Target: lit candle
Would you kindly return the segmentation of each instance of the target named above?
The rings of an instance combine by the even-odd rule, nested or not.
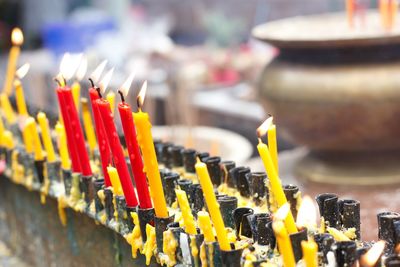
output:
[[[65,130],[63,125],[59,122],[58,121],[55,128],[58,136],[58,144],[59,152],[61,160],[61,165],[62,169],[67,170],[69,170],[71,167],[71,163],[68,152],[66,136]]]
[[[15,87],[15,93],[17,108],[19,115],[23,116],[27,116],[29,115],[27,110],[24,93],[23,87],[21,82],[22,78],[26,75],[29,69],[30,65],[28,63],[26,64],[25,64],[16,71],[16,74],[17,78],[14,83]]]
[[[265,124],[263,124],[257,131],[259,138],[259,143],[257,146],[258,151],[263,162],[265,168],[267,172],[271,188],[271,192],[276,200],[279,207],[287,203],[287,200],[282,187],[280,179],[277,174],[267,145],[263,143],[260,137],[263,135]],[[289,234],[296,233],[297,230],[293,216],[290,211],[285,220],[285,225]]]
[[[185,191],[178,189],[175,190],[179,206],[181,210],[184,223],[185,227],[185,232],[189,234],[193,235],[197,234],[196,225],[190,208],[187,196]]]
[[[26,123],[25,128],[26,126],[29,130],[29,132],[32,137],[33,141],[34,155],[34,159],[37,161],[43,160],[44,158],[43,151],[39,135],[37,128],[36,122],[35,121],[32,117],[28,117],[26,121]]]
[[[111,111],[109,103],[107,100],[101,98],[97,100],[96,99],[95,103],[101,116],[101,119],[105,127],[108,141],[113,157],[114,163],[118,173],[124,194],[126,202],[128,207],[134,207],[138,205],[138,203],[133,185],[125,159],[125,158],[118,134],[116,128],[114,121],[114,118]],[[100,83],[100,88],[103,94],[104,93],[110,80],[112,75],[113,69],[111,69],[104,77]]]
[[[142,158],[139,146],[137,140],[137,136],[132,113],[130,105],[125,102],[124,100],[128,93],[130,87],[134,76],[135,75],[131,74],[126,81],[122,86],[119,91],[122,101],[118,104],[118,108],[123,129],[127,148],[134,178],[138,195],[140,206],[143,210],[144,209],[152,208],[152,205],[148,186],[145,173],[143,172],[144,167]]]
[[[83,123],[87,141],[91,152],[93,153],[93,152],[97,145],[96,138],[94,131],[91,115],[88,103],[88,101],[86,98],[82,98],[81,101],[82,109],[82,113]]]
[[[317,219],[316,209],[313,201],[310,196],[307,195],[302,198],[301,204],[298,211],[296,222],[297,228],[301,229],[302,228],[306,228],[309,230],[314,230],[318,227],[316,223]]]
[[[208,212],[204,211],[200,211],[197,213],[198,219],[198,223],[201,230],[204,235],[204,238],[206,242],[213,242],[215,241],[215,237],[213,232],[213,228],[211,222]]]
[[[360,266],[363,267],[369,267],[380,266],[380,264],[376,264],[382,255],[384,251],[386,243],[384,240],[381,240],[377,242],[363,255],[360,260]]]
[[[81,87],[80,82],[84,77],[86,73],[87,67],[87,61],[86,57],[82,56],[77,70],[75,75],[76,79],[71,88],[76,108],[78,111],[79,113],[79,108],[81,91]]]
[[[47,160],[48,162],[52,162],[56,161],[56,155],[54,150],[52,141],[49,128],[48,121],[46,116],[43,112],[39,112],[37,116],[37,120],[38,120],[41,131],[43,143],[47,154]]]
[[[120,181],[117,170],[113,167],[110,166],[106,168],[109,175],[113,189],[115,195],[119,196],[123,196],[124,195]]]
[[[267,131],[268,141],[268,146],[272,160],[274,164],[275,169],[277,174],[279,175],[278,155],[277,139],[276,132],[276,126],[277,125],[273,124],[273,118],[272,116],[268,119],[271,119],[271,124]]]
[[[6,78],[4,82],[3,91],[8,97],[11,93],[12,89],[12,85],[14,78],[17,62],[20,52],[20,46],[22,45],[23,41],[24,40],[22,31],[18,28],[14,28],[11,35],[12,43],[13,46],[11,47],[8,61],[8,65],[7,69]]]
[[[146,90],[147,88],[147,82],[145,82],[142,87],[140,92],[138,96],[138,105],[139,111],[133,114],[137,132],[137,140],[140,146],[142,152],[144,164],[144,170],[147,175],[150,188],[151,195],[153,202],[156,216],[160,218],[168,218],[168,212],[164,193],[157,160],[155,150],[154,144],[151,132],[151,125],[148,113],[142,112],[141,108],[143,104]]]
[[[286,203],[276,212],[274,216],[274,220],[272,224],[273,229],[277,242],[279,250],[283,260],[283,266],[288,267],[292,267],[296,266],[294,257],[293,250],[289,235],[284,225],[283,220],[289,216],[290,212],[290,205]]]
[[[216,231],[217,239],[219,243],[221,250],[227,251],[232,250],[229,243],[227,234],[217,200],[215,195],[214,190],[207,168],[206,164],[202,162],[198,159],[195,165],[196,172],[200,183],[210,216]]]
[[[115,107],[115,93],[113,92],[109,92],[106,96],[107,101],[110,103],[110,106],[112,114],[114,115]]]
[[[107,171],[107,167],[112,163],[112,156],[103,122],[102,121],[101,116],[95,103],[96,100],[100,99],[99,88],[95,87],[94,83],[97,83],[108,61],[104,60],[94,71],[91,75],[89,79],[92,85],[89,89],[89,95],[91,103],[92,110],[95,127],[96,134],[103,174],[104,175],[105,187],[111,186],[111,182]]]
[[[303,254],[303,263],[304,261],[306,267],[317,267],[318,265],[318,260],[317,256],[318,246],[314,240],[310,240],[306,241],[303,240],[301,243],[302,250]]]
[[[13,109],[9,101],[7,94],[3,93],[1,94],[0,95],[0,99],[1,107],[3,111],[3,113],[6,119],[9,124],[12,124],[16,122],[16,117]]]
[[[354,24],[353,22],[354,14],[355,5],[354,0],[346,0],[346,11],[348,24],[350,28],[352,28]]]

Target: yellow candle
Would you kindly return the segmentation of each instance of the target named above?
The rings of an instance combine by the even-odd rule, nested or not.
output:
[[[215,237],[213,232],[213,228],[211,222],[208,212],[204,211],[200,211],[197,213],[198,217],[198,223],[201,230],[204,235],[204,238],[206,242],[213,242],[215,241]]]
[[[277,138],[276,135],[276,125],[274,124],[269,127],[267,132],[268,138],[268,145],[271,157],[276,171],[279,176],[278,156]]]
[[[185,228],[186,233],[193,235],[197,234],[196,226],[188,200],[187,196],[185,191],[178,189],[175,190],[179,206],[181,210]]]
[[[114,114],[115,106],[115,94],[114,92],[110,92],[106,95],[106,99],[109,101],[112,113]]]
[[[56,125],[56,130],[58,137],[58,142],[59,152],[61,160],[61,165],[62,169],[66,170],[70,169],[71,165],[69,154],[67,146],[66,135],[64,127],[59,121]]]
[[[134,119],[137,132],[137,140],[141,149],[144,165],[144,170],[148,178],[149,185],[150,189],[150,193],[152,198],[156,216],[162,218],[168,217],[168,212],[161,179],[157,160],[152,136],[151,131],[151,125],[148,113],[142,112],[139,106],[139,111],[133,114]],[[138,97],[139,102],[141,107],[144,100],[144,96],[147,85],[147,83],[145,83],[142,88],[141,92]]]
[[[4,145],[3,140],[3,134],[5,130],[3,120],[1,116],[0,117],[0,146]]]
[[[13,109],[9,101],[9,100],[8,96],[4,93],[3,92],[0,96],[1,107],[3,111],[3,113],[6,119],[9,124],[13,124],[16,120],[16,117]]]
[[[124,196],[118,173],[116,169],[116,168],[110,166],[106,168],[109,175],[114,192],[114,194],[120,196]]]
[[[26,126],[24,127],[28,127],[30,134],[31,135],[33,139],[34,153],[34,159],[37,160],[42,160],[44,159],[42,147],[38,131],[37,130],[37,126],[35,121],[32,117],[28,117],[26,121]]]
[[[25,144],[25,149],[28,154],[30,154],[34,152],[33,141],[30,131],[29,127],[26,126],[26,124],[23,128],[22,132],[23,136],[24,146]]]
[[[73,97],[74,102],[77,110],[79,114],[80,94],[81,88],[80,83],[76,81],[72,84],[71,89]]]
[[[28,116],[28,113],[25,100],[22,84],[21,84],[20,80],[15,80],[14,84],[15,88],[15,92],[17,108],[19,115],[24,116]]]
[[[13,82],[16,69],[17,62],[20,52],[20,46],[22,45],[23,41],[23,34],[20,28],[14,28],[11,37],[13,46],[10,50],[10,52],[8,62],[8,66],[6,76],[4,83],[3,91],[8,97],[11,93],[12,89],[12,84]]]
[[[327,227],[327,232],[333,236],[336,241],[350,241],[350,238],[345,235],[344,233],[337,229],[332,227]]]
[[[93,152],[97,145],[96,138],[94,130],[90,111],[87,98],[82,98],[81,101],[83,122],[86,136],[89,146],[90,150]]]
[[[279,250],[280,253],[283,259],[283,266],[286,267],[293,267],[296,265],[292,247],[290,239],[287,231],[283,222],[281,221],[274,221],[273,224],[273,229],[276,237]]]
[[[203,193],[210,215],[216,231],[218,241],[221,249],[226,251],[231,250],[230,244],[229,243],[227,234],[217,200],[215,195],[213,186],[207,169],[206,164],[198,160],[195,166],[196,171]]]
[[[45,113],[41,112],[39,112],[37,116],[37,120],[38,120],[41,131],[43,144],[47,154],[47,160],[48,162],[52,162],[56,161],[56,156],[53,145],[52,140],[50,133],[47,117],[46,117]]]
[[[277,202],[279,207],[287,203],[287,199],[284,193],[281,183],[280,179],[277,174],[274,167],[272,159],[269,152],[267,144],[262,143],[261,139],[259,139],[259,143],[257,146],[258,151],[263,162],[265,168],[268,174],[271,190],[273,195]],[[290,234],[298,232],[296,227],[295,221],[291,212],[290,211],[285,220],[285,225],[287,230]]]
[[[301,244],[303,255],[303,263],[304,261],[306,267],[316,267],[318,266],[318,262],[317,255],[318,247],[315,241],[313,240],[310,240],[306,241],[302,241]]]
[[[10,131],[6,130],[5,130],[2,137],[3,138],[4,146],[8,149],[14,149],[15,146],[12,134]]]

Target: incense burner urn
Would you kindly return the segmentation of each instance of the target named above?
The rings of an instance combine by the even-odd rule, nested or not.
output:
[[[381,28],[378,14],[369,11],[365,17],[366,24],[361,28],[348,29],[345,14],[328,14],[291,18],[260,25],[253,29],[253,36],[278,48],[280,53],[265,69],[261,76],[259,90],[260,99],[268,112],[274,115],[276,122],[283,137],[294,144],[306,146],[310,152],[298,162],[295,169],[296,174],[304,178],[318,182],[368,185],[400,182],[400,31],[399,27],[391,32],[386,32]]]

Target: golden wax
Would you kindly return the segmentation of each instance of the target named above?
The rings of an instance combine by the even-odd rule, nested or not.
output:
[[[12,131],[5,130],[3,133],[3,137],[2,135],[4,146],[9,149],[14,149],[15,146],[12,133],[10,132]]]
[[[175,190],[179,206],[181,210],[185,228],[186,233],[193,235],[197,234],[196,226],[188,200],[187,196],[185,191],[178,189]]]
[[[38,120],[41,131],[43,144],[47,154],[47,160],[48,162],[52,162],[56,161],[56,156],[53,145],[52,140],[50,133],[47,117],[46,117],[45,113],[41,112],[39,112],[37,116],[37,120]]]
[[[92,151],[93,152],[97,145],[96,138],[93,126],[91,114],[89,108],[88,101],[86,98],[82,98],[81,101],[82,107],[82,111],[83,123],[87,140],[91,152]]]
[[[276,130],[276,125],[274,124],[269,127],[267,132],[268,138],[268,146],[271,157],[274,164],[275,169],[277,174],[279,175],[278,155],[277,139]]]
[[[280,179],[277,174],[275,170],[271,156],[267,145],[261,142],[261,139],[257,147],[258,151],[262,160],[270,181],[271,192],[278,204],[278,208],[287,203],[287,199],[284,193],[281,183]],[[293,216],[290,211],[285,220],[285,225],[289,234],[296,233],[297,229]]]
[[[115,93],[113,92],[109,92],[106,96],[106,98],[109,102],[112,114],[114,114],[115,108]]]
[[[201,230],[204,235],[204,238],[206,242],[213,242],[215,241],[215,237],[213,232],[213,228],[211,222],[208,212],[204,211],[200,211],[197,213],[198,219],[198,223]]]
[[[295,267],[296,264],[290,239],[287,231],[283,222],[281,221],[276,221],[274,222],[273,223],[273,228],[276,238],[280,254],[281,254],[283,261],[283,266],[286,267]]]
[[[333,236],[336,241],[350,241],[350,238],[345,235],[344,233],[337,229],[332,227],[327,227],[327,232]]]
[[[34,154],[34,159],[37,160],[43,160],[44,158],[42,147],[39,135],[37,128],[36,122],[35,121],[32,117],[28,117],[26,121],[26,126],[29,130],[30,135],[31,135],[33,140]]]
[[[1,116],[0,117],[0,146],[4,145],[3,144],[3,134],[5,130],[3,120]]]
[[[144,170],[147,176],[150,189],[150,194],[152,198],[156,216],[162,218],[168,217],[168,212],[161,179],[157,160],[152,136],[151,131],[151,125],[148,113],[143,112],[139,110],[137,113],[133,113],[134,120],[137,132],[137,140],[141,149],[142,155],[143,156]]]
[[[16,120],[16,117],[13,109],[9,101],[7,94],[3,93],[0,96],[1,107],[3,111],[4,115],[6,119],[9,124],[13,124]]]
[[[219,243],[221,250],[228,251],[232,249],[228,240],[227,232],[224,224],[217,200],[215,195],[213,186],[205,163],[198,161],[195,165],[196,172],[198,177],[209,212],[216,231],[217,239]]]
[[[106,168],[109,175],[114,192],[114,194],[120,196],[124,196],[118,173],[116,169],[116,168],[110,166]]]
[[[24,116],[28,116],[28,112],[27,110],[25,98],[22,84],[20,80],[16,80],[14,83],[15,87],[15,93],[17,108],[19,115]]]
[[[71,89],[73,97],[74,103],[79,114],[80,98],[80,94],[81,88],[80,83],[76,81],[72,84]]]
[[[30,131],[29,127],[27,127],[26,124],[23,128],[22,132],[24,145],[25,145],[25,151],[29,154],[33,153],[34,152],[33,141]]]
[[[306,241],[302,241],[301,244],[303,255],[303,262],[305,263],[305,267],[317,267],[318,265],[318,260],[317,255],[318,247],[315,241],[313,240],[310,240]]]
[[[20,47],[15,45],[11,47],[8,61],[8,65],[7,69],[6,78],[4,82],[3,92],[8,96],[11,95],[12,89],[12,85],[15,75],[17,62],[20,52]]]
[[[71,168],[71,164],[70,160],[69,155],[66,138],[66,135],[64,127],[60,122],[58,122],[55,127],[58,137],[58,147],[61,160],[61,165],[62,169],[68,170]]]

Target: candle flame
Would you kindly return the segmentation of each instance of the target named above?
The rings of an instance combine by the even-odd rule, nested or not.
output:
[[[144,101],[147,89],[147,79],[143,84],[139,93],[137,97],[137,101],[138,105],[139,108],[143,106]]]
[[[24,37],[21,29],[17,27],[12,30],[11,38],[12,42],[12,44],[18,46],[22,45],[23,41],[24,41]]]
[[[381,240],[377,242],[362,256],[361,260],[362,266],[374,266],[381,256],[384,250],[386,243],[385,241]]]
[[[290,204],[288,203],[286,203],[280,207],[276,212],[274,215],[274,220],[285,220],[290,211]]]
[[[265,120],[257,129],[257,133],[258,137],[260,137],[266,134],[268,130],[273,124],[273,116],[271,116]]]
[[[77,66],[77,65],[72,58],[70,53],[65,53],[61,61],[60,66],[60,73],[64,79],[68,80],[72,78],[76,70]]]
[[[115,68],[111,68],[105,75],[101,81],[99,83],[99,87],[101,91],[102,94],[104,94],[107,89],[108,86],[112,76],[114,69]]]
[[[86,73],[87,69],[88,61],[87,63],[87,58],[85,56],[81,56],[81,59],[75,75],[77,80],[80,81],[83,79]]]
[[[125,96],[123,97],[127,97],[127,96],[135,75],[135,72],[132,72],[125,82],[123,84],[120,89],[120,92]]]
[[[97,67],[90,76],[90,77],[94,83],[96,83],[98,82],[103,71],[107,63],[107,60],[103,60]]]
[[[29,63],[25,63],[24,65],[19,68],[16,72],[16,76],[20,79],[22,79],[27,73],[29,71],[30,65]]]
[[[316,208],[312,199],[310,196],[307,195],[303,197],[298,213],[296,223],[297,227],[300,228],[311,226],[317,227],[316,226],[317,217]]]
[[[395,253],[400,254],[400,244],[398,244],[395,248]]]

